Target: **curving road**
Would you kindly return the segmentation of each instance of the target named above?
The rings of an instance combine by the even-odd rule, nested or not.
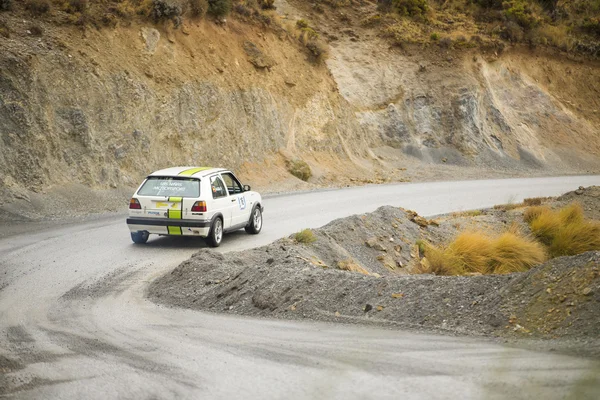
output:
[[[589,359],[516,349],[476,339],[429,335],[359,326],[322,323],[264,320],[160,307],[144,299],[144,290],[150,281],[173,268],[205,244],[194,239],[153,238],[145,247],[132,245],[122,216],[23,234],[0,239],[0,397],[31,399],[81,399],[270,398],[319,399],[380,398],[439,399],[598,398],[600,387],[598,363]],[[264,244],[305,227],[317,227],[339,217],[370,211],[381,205],[391,204],[414,209],[425,215],[483,207],[529,197],[556,195],[580,186],[600,185],[600,176],[425,183],[375,186],[270,197],[265,201],[265,225],[262,234],[253,237],[242,232],[226,236],[220,251],[240,250]]]

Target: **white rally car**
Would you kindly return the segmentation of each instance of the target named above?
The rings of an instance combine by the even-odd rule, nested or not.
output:
[[[241,184],[232,172],[225,169],[202,167],[174,167],[154,172],[147,177],[130,200],[127,222],[134,243],[142,244],[147,242],[149,234],[204,237],[210,246],[216,247],[221,244],[223,233],[245,228],[248,233],[257,234],[261,231],[263,206],[260,194],[251,190],[249,186]]]

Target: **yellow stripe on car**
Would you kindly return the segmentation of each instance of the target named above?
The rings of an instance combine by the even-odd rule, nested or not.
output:
[[[180,176],[191,176],[201,171],[211,169],[211,167],[202,167],[198,168],[194,168],[186,170],[183,171],[178,174]]]
[[[182,235],[182,231],[181,227],[175,226],[168,226],[168,234],[171,235]]]
[[[182,202],[183,198],[184,197],[169,197],[168,201],[169,200],[171,202]]]
[[[169,209],[168,212],[168,218],[171,219],[182,219],[182,212],[181,210],[177,210]]]

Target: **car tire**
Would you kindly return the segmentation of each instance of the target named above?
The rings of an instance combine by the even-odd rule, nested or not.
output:
[[[206,237],[206,243],[211,247],[219,247],[222,241],[223,235],[223,222],[221,218],[218,217],[213,220],[207,239]]]
[[[148,240],[149,236],[149,232],[145,231],[139,231],[135,232],[131,232],[131,237],[132,241],[136,244],[145,244]]]
[[[251,215],[249,224],[245,227],[246,232],[250,234],[259,234],[262,228],[262,211],[259,205],[253,209],[253,210]]]

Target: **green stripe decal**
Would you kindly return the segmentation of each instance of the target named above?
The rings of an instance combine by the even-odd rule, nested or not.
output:
[[[171,235],[182,235],[182,231],[181,227],[175,226],[168,226],[168,234]]]
[[[211,167],[202,167],[198,168],[194,168],[186,170],[183,171],[178,174],[180,176],[191,176],[201,171],[211,169]]]
[[[169,197],[168,201],[173,202],[182,202],[183,198],[184,197]]]

